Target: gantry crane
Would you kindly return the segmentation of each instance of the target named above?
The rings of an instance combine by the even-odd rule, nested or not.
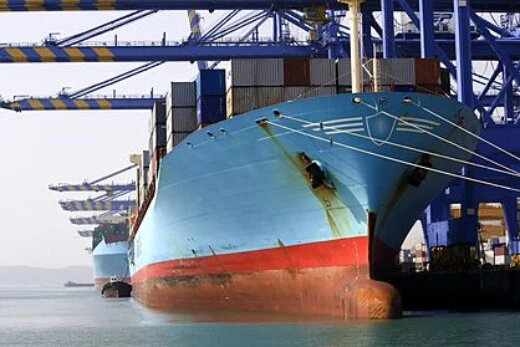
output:
[[[94,230],[81,230],[77,233],[83,237],[89,237],[93,236],[95,230],[107,229],[109,225],[127,225],[129,212],[130,208],[135,204],[135,200],[129,199],[124,200],[116,199],[135,191],[135,183],[121,184],[107,184],[101,182],[120,174],[135,168],[135,164],[126,167],[104,176],[98,179],[80,184],[66,184],[50,185],[49,189],[60,192],[83,192],[92,191],[105,193],[97,197],[85,200],[61,200],[59,203],[62,209],[69,211],[104,211],[100,214],[86,217],[76,217],[70,218],[71,223],[75,225],[87,225],[96,226]],[[120,238],[126,236],[119,234]]]
[[[517,15],[520,10],[520,3],[509,0],[365,0],[360,9],[362,32],[361,39],[364,57],[381,56],[385,58],[406,57],[439,58],[457,84],[456,96],[460,102],[474,108],[479,115],[483,126],[482,143],[478,150],[509,167],[516,168],[520,159],[512,153],[520,152],[516,139],[520,122],[518,86],[520,82],[520,38]],[[0,63],[40,62],[109,61],[216,61],[234,58],[313,57],[348,57],[350,29],[341,23],[346,8],[342,1],[326,0],[221,0],[217,1],[189,0],[153,2],[130,0],[92,1],[48,0],[41,2],[29,2],[25,0],[0,0],[0,10],[7,11],[128,10],[230,10],[233,16],[241,10],[257,10],[257,17],[252,16],[232,25],[219,23],[198,38],[192,37],[181,42],[157,41],[138,45],[115,43],[60,47],[47,43],[27,47],[11,44],[0,47]],[[453,184],[449,198],[445,198],[440,204],[461,203],[461,221],[451,233],[457,242],[474,243],[476,239],[478,205],[484,195],[503,202],[510,238],[518,237],[517,197],[515,193],[491,188],[482,189],[460,181]],[[220,40],[235,30],[260,21],[267,17],[273,20],[273,36],[265,42],[253,34],[249,40]],[[452,12],[454,34],[440,38],[435,34],[436,12]],[[396,35],[394,16],[397,11],[405,13],[420,35],[416,36]],[[467,169],[463,173],[469,177],[505,182],[512,187],[518,186],[518,178]],[[309,39],[300,41],[283,39],[280,17],[310,35]],[[474,73],[474,65],[481,61],[495,61],[491,74],[483,76]],[[326,20],[316,22],[307,20],[319,8],[326,8]],[[507,14],[499,24],[483,16],[482,12]],[[504,151],[486,147],[487,142],[495,144]],[[376,11],[382,17],[381,24],[373,17]],[[503,115],[496,118],[498,108]]]

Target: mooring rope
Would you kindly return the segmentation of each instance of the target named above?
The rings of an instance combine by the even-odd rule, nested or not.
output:
[[[397,143],[390,141],[385,141],[385,145],[387,144],[396,147],[401,148],[420,153],[422,153],[448,160],[492,171],[516,177],[519,177],[520,175],[504,170],[480,164],[454,157],[452,157],[438,153],[425,150],[423,150],[406,145]],[[372,141],[373,139],[369,136],[348,131],[343,130],[334,126],[327,124],[326,128],[337,131],[339,133],[361,138],[366,139]],[[285,115],[283,115],[283,119],[284,118],[306,124],[316,124],[306,120]],[[292,131],[283,133],[280,135],[286,135],[294,132]]]
[[[426,170],[451,177],[465,180],[493,187],[516,192],[520,192],[520,189],[481,180],[445,171],[410,162],[396,158],[391,157],[378,153],[348,145],[340,142],[310,134],[303,131],[269,121],[267,121],[268,124],[282,129],[295,131],[294,133],[334,145],[352,150],[358,152],[390,161],[409,166]]]

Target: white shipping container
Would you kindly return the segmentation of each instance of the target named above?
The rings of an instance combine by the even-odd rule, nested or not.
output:
[[[232,59],[227,72],[227,86],[232,87],[268,86],[284,86],[284,70],[283,59]]]
[[[146,197],[148,186],[149,185],[143,185],[139,190],[139,199],[138,203],[139,207],[142,205]]]
[[[166,109],[168,110],[174,107],[196,107],[196,86],[195,82],[171,82],[169,91],[166,97]]]
[[[415,58],[393,58],[391,59],[377,59],[378,84],[383,85],[416,85],[415,68]],[[369,63],[368,68],[372,75],[373,73],[373,63]]]
[[[189,133],[171,133],[168,138],[167,145],[167,153],[168,153],[176,146],[181,142],[187,137],[191,134]]]
[[[140,166],[141,170],[144,168],[148,168],[150,164],[150,152],[147,150],[143,150],[142,153],[141,157],[141,161]]]
[[[314,87],[285,87],[284,94],[284,101],[289,101],[306,98],[321,96],[332,95],[336,95],[336,87],[321,86],[321,87],[316,86]]]
[[[148,173],[150,169],[147,167],[146,167],[139,171],[141,172],[141,176],[139,180],[139,188],[143,188],[141,187],[147,185],[149,181],[148,180]]]
[[[338,63],[338,75],[337,73],[338,84],[344,86],[352,86],[351,75],[351,63],[349,58],[344,59],[339,59],[337,65]],[[372,62],[370,61],[364,61],[363,64],[364,68],[362,70],[362,74],[363,84],[369,84],[371,81],[371,77],[367,71],[372,71],[372,66],[371,68]]]
[[[284,100],[284,87],[233,87],[228,90],[226,96],[226,111],[227,117],[240,114],[259,108],[264,107],[283,102]]]
[[[310,59],[310,78],[311,86],[336,86],[336,65],[335,60],[325,59]]]
[[[485,263],[488,263],[494,266],[495,262],[494,256],[495,258],[494,251],[492,250],[487,250],[485,251],[484,252],[484,259]]]
[[[510,256],[508,255],[502,255],[498,256],[495,256],[495,264],[493,265],[509,265],[510,263]]]
[[[168,110],[168,114],[166,124],[166,128],[167,136],[172,133],[177,132],[190,132],[195,130],[197,125],[197,111],[195,107],[191,108],[173,108]]]
[[[151,184],[154,180],[154,174],[152,169],[150,168],[148,171],[147,176],[147,180],[148,184]]]
[[[338,75],[337,77],[339,85],[350,86],[352,85],[351,76],[351,63],[349,58],[345,59],[339,59],[337,63],[338,65]]]

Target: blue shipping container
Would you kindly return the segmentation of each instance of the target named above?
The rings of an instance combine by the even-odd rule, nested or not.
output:
[[[215,123],[226,119],[226,98],[224,94],[220,96],[203,96],[198,99],[197,104],[197,125],[200,125],[202,123]]]
[[[518,239],[512,239],[514,240],[510,240],[510,244],[509,246],[511,255],[515,255],[520,254],[520,240]]]
[[[224,95],[226,91],[225,78],[225,70],[221,69],[214,70],[200,70],[196,83],[197,93],[197,99],[203,96],[217,96]]]
[[[414,92],[415,90],[415,86],[411,85],[396,85],[392,87],[395,92]]]

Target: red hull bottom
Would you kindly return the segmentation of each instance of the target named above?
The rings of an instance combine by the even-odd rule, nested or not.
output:
[[[146,306],[173,309],[207,309],[218,310],[263,311],[300,314],[325,315],[341,319],[364,318],[379,319],[396,318],[402,316],[401,299],[396,289],[389,284],[369,279],[367,266],[343,265],[335,266],[241,272],[230,272],[211,275],[204,274],[147,278],[133,284],[133,297]]]

